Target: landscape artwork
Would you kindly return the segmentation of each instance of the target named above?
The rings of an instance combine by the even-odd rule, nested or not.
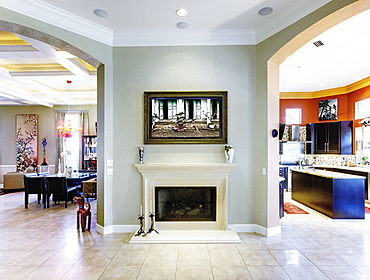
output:
[[[37,115],[33,114],[17,114],[16,117],[16,167],[18,172],[24,172],[29,168],[36,169],[38,161],[38,134]]]
[[[144,92],[144,113],[145,115],[144,144],[169,144],[214,143],[220,144],[227,143],[227,92]]]
[[[318,120],[320,121],[333,120],[337,120],[338,118],[338,99],[330,99],[326,100],[323,100],[319,101],[319,109]]]

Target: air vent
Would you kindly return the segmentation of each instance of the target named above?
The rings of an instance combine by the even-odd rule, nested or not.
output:
[[[319,47],[324,45],[324,43],[320,40],[317,41],[312,43],[317,47]]]

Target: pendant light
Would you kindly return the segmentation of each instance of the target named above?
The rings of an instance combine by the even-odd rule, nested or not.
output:
[[[58,131],[57,136],[60,137],[67,138],[71,138],[73,135],[75,133],[82,130],[82,128],[73,126],[71,120],[61,120],[58,122],[57,129]],[[72,82],[73,81],[67,80],[69,96],[68,115],[69,117],[70,115],[70,86]]]

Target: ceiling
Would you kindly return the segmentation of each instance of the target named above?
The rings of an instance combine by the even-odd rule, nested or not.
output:
[[[160,2],[153,0],[122,0],[118,1],[82,0],[77,1],[73,0],[0,0],[0,6],[82,35],[111,46],[237,45],[255,45],[331,1],[329,0],[228,0],[204,0],[200,3],[196,0],[179,1],[175,0],[164,0]],[[41,42],[22,36],[0,31],[0,105],[38,105],[49,106],[71,104],[85,105],[96,104],[96,69],[65,51],[53,47]],[[333,34],[322,34],[319,39],[325,44],[321,48],[312,47],[312,43],[305,46],[281,65],[281,91],[310,91],[339,86],[344,83],[350,83],[354,77],[367,77],[366,66],[361,67],[367,58],[351,63],[352,59],[359,58],[366,48],[363,42],[355,41],[368,37],[370,23],[354,22],[350,28],[355,28],[356,32],[351,29],[340,30]],[[263,7],[273,7],[273,13],[263,16],[258,13]],[[101,9],[110,16],[100,18],[93,12],[97,9]],[[185,8],[188,12],[186,16],[180,17],[174,12],[180,8]],[[350,77],[344,80],[345,72],[339,69],[346,69]],[[178,28],[178,23],[189,27],[184,29]],[[360,51],[354,47],[364,46]],[[69,88],[67,80],[72,81]],[[346,66],[340,68],[341,63]]]

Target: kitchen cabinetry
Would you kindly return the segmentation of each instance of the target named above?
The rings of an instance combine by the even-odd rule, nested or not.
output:
[[[352,121],[340,121],[338,122],[312,123],[310,128],[311,136],[311,140],[313,140],[313,144],[310,151],[314,154],[352,154]]]
[[[97,169],[97,150],[96,152],[97,146],[97,136],[95,135],[86,135],[82,136],[82,138],[83,143],[82,144],[83,149],[82,160],[82,170],[85,171],[96,171]]]

